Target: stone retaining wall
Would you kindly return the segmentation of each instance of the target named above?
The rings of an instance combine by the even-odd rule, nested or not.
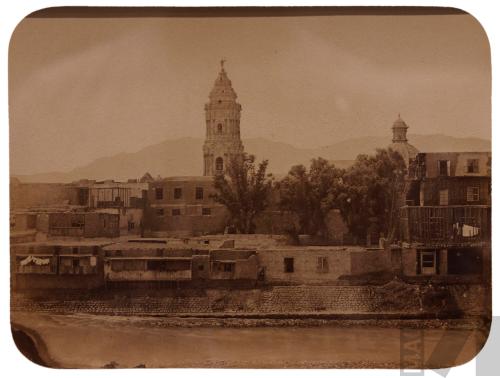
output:
[[[393,312],[408,313],[454,311],[463,311],[468,314],[487,314],[489,310],[489,299],[487,291],[480,285],[440,288],[441,292],[445,291],[447,295],[438,297],[438,301],[430,301],[426,299],[424,291],[417,285],[397,284],[404,285],[405,290],[399,290],[399,297],[393,285],[388,287],[380,286],[278,286],[271,289],[231,290],[212,289],[206,290],[170,290],[148,294],[131,294],[131,292],[103,292],[85,297],[77,294],[67,294],[51,299],[41,297],[35,298],[26,294],[15,293],[11,299],[11,311],[36,311],[60,313],[87,313],[125,315],[142,314],[213,314],[217,313],[240,314],[288,314],[311,313],[376,313]],[[388,289],[396,294],[388,294]]]

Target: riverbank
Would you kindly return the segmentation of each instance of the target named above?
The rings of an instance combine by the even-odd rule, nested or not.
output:
[[[424,317],[417,314],[407,314],[403,317],[399,314],[344,314],[282,314],[278,317],[274,316],[267,317],[263,314],[256,315],[248,314],[213,314],[209,315],[203,314],[187,314],[141,315],[127,316],[110,314],[104,315],[98,315],[77,313],[69,314],[58,313],[60,314],[40,314],[40,316],[63,316],[69,319],[90,319],[94,318],[112,320],[115,325],[120,323],[124,326],[135,325],[139,326],[165,328],[173,327],[178,328],[218,327],[231,328],[276,327],[321,327],[325,326],[344,327],[367,327],[419,329],[439,329],[488,330],[490,322],[488,318],[478,317],[456,318],[440,318],[432,317],[428,314]],[[12,320],[18,322],[32,317],[34,313],[22,312],[11,312]],[[25,321],[25,325],[29,328],[29,323]]]
[[[462,363],[474,357],[486,340],[485,323],[478,319],[381,320],[278,319],[208,318],[165,316],[116,316],[85,314],[57,315],[45,313],[12,312],[12,321],[18,326],[29,328],[31,334],[37,334],[46,346],[45,352],[50,358],[55,367],[71,368],[136,367],[199,367],[285,368],[400,368],[401,331],[410,332],[424,343],[426,354],[430,354],[445,334],[463,345],[455,363]]]

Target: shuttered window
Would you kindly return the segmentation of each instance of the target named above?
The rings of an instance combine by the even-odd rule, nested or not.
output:
[[[328,262],[328,258],[326,257],[318,257],[317,260],[317,272],[320,273],[326,273],[329,271]]]
[[[479,187],[467,187],[467,202],[474,202],[479,201],[480,198],[479,193]]]
[[[442,206],[446,206],[449,204],[448,191],[447,189],[443,190],[440,190],[439,193],[439,205]]]

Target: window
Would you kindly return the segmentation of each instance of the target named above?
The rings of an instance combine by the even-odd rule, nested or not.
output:
[[[164,210],[163,208],[160,208],[156,209],[156,215],[159,216],[163,216],[164,214]]]
[[[139,260],[123,260],[122,269],[124,271],[143,271],[144,269],[143,261]]]
[[[422,256],[422,266],[431,268],[434,267],[434,255],[424,254]]]
[[[446,160],[440,160],[438,161],[438,165],[439,175],[442,176],[449,176],[450,174],[450,161]]]
[[[163,260],[148,260],[147,263],[147,270],[160,271],[166,271],[167,269],[167,261]]]
[[[294,258],[292,258],[286,257],[288,258],[284,258],[284,270],[286,273],[290,273],[294,272]]]
[[[467,202],[474,202],[479,201],[480,197],[479,192],[479,187],[467,187],[467,191],[466,198]]]
[[[78,247],[73,247],[72,250],[73,255],[74,254],[78,254]]]
[[[181,210],[179,209],[172,209],[172,216],[180,216],[181,214]]]
[[[178,199],[182,198],[182,188],[174,188],[174,199]]]
[[[163,198],[163,188],[159,187],[155,188],[155,196],[156,200],[162,200]]]
[[[219,156],[216,160],[216,171],[223,171],[223,159],[220,157]]]
[[[329,271],[328,266],[328,258],[326,257],[318,257],[317,260],[317,272],[321,273],[325,273]]]
[[[204,197],[204,192],[203,187],[196,187],[195,194],[195,199],[198,200],[202,200]]]
[[[71,227],[84,227],[84,220],[81,218],[73,218],[71,221]]]
[[[467,162],[467,173],[479,173],[479,160],[477,159],[468,159]]]
[[[72,261],[72,264],[73,268],[78,268],[80,266],[80,262],[78,258],[74,258]]]
[[[420,257],[420,264],[421,274],[425,275],[436,274],[436,251],[422,251]]]
[[[202,264],[198,265],[198,269],[199,271],[203,271],[204,269],[204,265],[200,265]]]
[[[232,272],[233,270],[234,264],[232,263],[223,263],[222,266],[222,270],[225,272]]]
[[[448,204],[448,190],[446,189],[444,190],[440,190],[439,193],[439,205],[442,206],[447,206]]]
[[[222,134],[223,130],[223,126],[220,122],[217,126],[217,132],[220,134]]]
[[[202,215],[211,215],[211,208],[202,208]]]

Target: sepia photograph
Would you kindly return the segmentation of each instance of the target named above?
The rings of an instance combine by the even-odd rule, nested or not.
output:
[[[56,7],[38,10],[21,20],[12,35],[8,55],[10,239],[10,322],[14,344],[29,361],[50,368],[93,369],[120,368],[445,369],[472,361],[486,343],[492,319],[491,214],[492,185],[491,62],[489,39],[477,18],[457,8],[425,7],[241,7],[195,8]]]

